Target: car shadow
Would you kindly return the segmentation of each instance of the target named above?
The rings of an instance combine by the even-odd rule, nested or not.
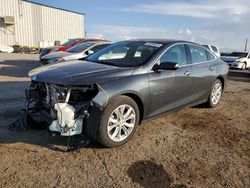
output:
[[[99,144],[91,141],[88,137],[84,136],[73,136],[69,137],[57,135],[55,136],[50,136],[47,129],[42,129],[28,128],[28,130],[22,131],[12,131],[8,130],[7,126],[1,126],[0,129],[0,144],[4,144],[2,145],[8,144],[23,143],[28,144],[35,145],[49,149],[55,151],[63,152],[68,151],[73,151],[77,150],[81,148],[102,148],[104,147]]]
[[[153,161],[138,161],[132,164],[127,171],[128,176],[131,178],[134,183],[139,183],[142,187],[147,188],[155,187],[160,188],[184,188],[188,187],[182,184],[174,184],[172,183],[173,181],[169,174],[166,172],[163,166],[158,164]]]

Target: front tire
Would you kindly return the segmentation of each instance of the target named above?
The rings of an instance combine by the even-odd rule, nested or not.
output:
[[[108,104],[104,110],[104,111],[97,133],[97,141],[101,144],[107,147],[117,147],[124,144],[130,140],[136,129],[139,122],[139,110],[137,105],[135,101],[132,99],[126,96],[121,96],[108,103]]]

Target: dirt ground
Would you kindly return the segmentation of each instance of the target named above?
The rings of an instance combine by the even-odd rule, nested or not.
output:
[[[0,54],[0,183],[0,187],[158,187],[243,187],[250,187],[250,77],[234,81],[230,80],[228,86],[220,104],[216,109],[196,108],[189,108],[140,125],[130,142],[121,147],[113,149],[103,148],[95,143],[91,143],[87,146],[72,152],[63,152],[52,146],[64,148],[67,142],[67,138],[49,137],[46,130],[29,130],[25,132],[10,132],[5,129],[7,125],[15,120],[20,114],[20,110],[23,106],[24,98],[24,89],[30,84],[26,73],[39,65],[37,55]]]

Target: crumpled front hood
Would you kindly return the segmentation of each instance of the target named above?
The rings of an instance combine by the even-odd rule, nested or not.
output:
[[[96,83],[100,83],[108,80],[115,79],[122,77],[130,76],[133,72],[134,68],[132,67],[119,67],[102,64],[85,61],[73,61],[71,62],[55,63],[55,64],[43,66],[33,70],[29,72],[29,76],[32,80],[36,81],[49,83],[61,85],[72,85],[76,86],[83,85],[88,85]]]
[[[47,59],[45,60],[58,58],[62,57],[60,58],[73,54],[69,52],[53,52],[55,53],[50,53],[42,57],[42,59]]]
[[[235,60],[239,59],[239,57],[229,56],[223,56],[220,58],[224,61],[229,62],[237,61]]]

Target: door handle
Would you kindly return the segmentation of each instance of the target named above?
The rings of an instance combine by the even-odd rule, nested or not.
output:
[[[189,71],[185,71],[184,75],[189,76],[191,73]]]
[[[210,71],[213,71],[214,69],[211,65],[209,68]]]

